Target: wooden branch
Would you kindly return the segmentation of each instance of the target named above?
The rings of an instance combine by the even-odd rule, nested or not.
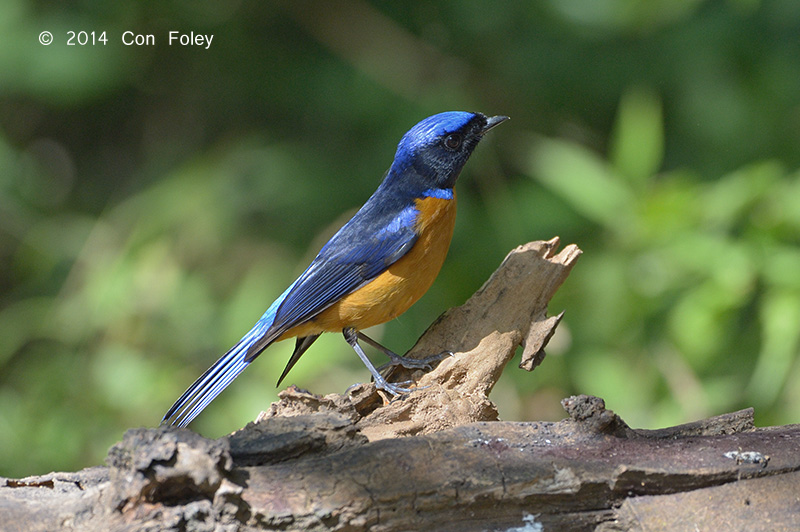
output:
[[[0,479],[0,529],[13,531],[270,530],[355,531],[444,530],[560,530],[800,530],[800,426],[755,429],[752,409],[658,431],[632,430],[597,397],[577,396],[562,401],[569,417],[559,422],[501,422],[487,395],[518,345],[524,343],[523,367],[530,370],[544,358],[544,347],[561,317],[546,317],[546,304],[581,252],[571,245],[555,256],[557,239],[525,245],[511,253],[492,277],[466,304],[443,315],[418,342],[409,355],[423,358],[446,349],[455,353],[429,372],[411,374],[425,388],[391,401],[383,401],[371,385],[362,385],[348,395],[317,396],[292,387],[255,422],[220,440],[207,440],[186,429],[133,429],[110,450],[106,467],[20,479]],[[402,380],[410,376],[399,372],[391,377]]]

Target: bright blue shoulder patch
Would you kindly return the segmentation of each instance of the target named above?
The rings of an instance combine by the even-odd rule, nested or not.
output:
[[[453,189],[449,188],[431,188],[422,192],[422,197],[428,197],[441,199],[452,200],[454,197],[454,193]]]
[[[387,235],[396,235],[406,229],[412,228],[415,226],[418,212],[415,206],[409,205],[401,211],[387,224],[376,232],[376,237],[381,238],[386,238]]]

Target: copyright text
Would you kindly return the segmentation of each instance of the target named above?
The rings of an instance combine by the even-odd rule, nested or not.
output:
[[[148,33],[139,33],[132,31],[125,31],[121,33],[120,40],[124,46],[155,46],[159,43],[165,43],[169,46],[188,46],[201,48],[207,50],[211,47],[215,35],[196,32],[169,31],[166,35],[159,36]],[[63,42],[68,46],[105,46],[112,42],[113,37],[107,31],[67,31]],[[49,46],[60,41],[59,37],[48,31],[42,31],[37,38],[42,46]]]

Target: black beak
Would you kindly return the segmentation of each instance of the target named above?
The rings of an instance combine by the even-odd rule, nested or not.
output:
[[[509,116],[498,115],[496,116],[488,117],[487,122],[483,129],[482,134],[484,134],[504,121],[509,120]]]

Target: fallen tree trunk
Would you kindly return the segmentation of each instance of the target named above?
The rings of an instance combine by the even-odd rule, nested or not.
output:
[[[522,367],[532,370],[544,357],[543,349],[561,317],[546,317],[546,305],[581,253],[572,245],[556,255],[557,240],[524,245],[511,253],[488,282],[464,306],[448,311],[427,331],[409,355],[422,357],[446,350],[454,352],[429,372],[391,375],[394,380],[414,379],[423,389],[388,402],[370,384],[357,387],[347,395],[317,396],[292,387],[255,422],[227,437],[211,441],[184,429],[134,429],[109,451],[108,466],[17,480],[0,479],[0,529],[17,531],[85,530],[317,530],[321,531],[482,530],[800,530],[800,428],[796,426],[754,429],[752,409],[659,431],[632,430],[599,399],[582,395],[563,401],[569,417],[558,423],[501,422],[487,395],[519,345],[524,344]]]

